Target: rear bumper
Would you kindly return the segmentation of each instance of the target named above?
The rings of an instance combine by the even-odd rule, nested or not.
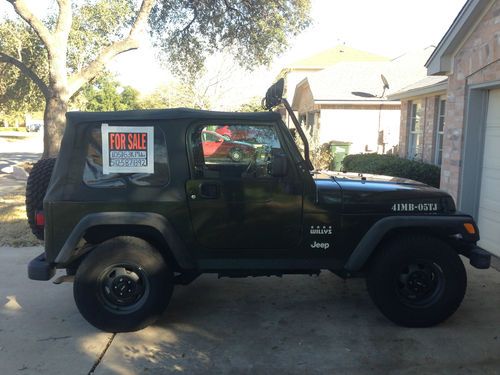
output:
[[[28,275],[29,279],[34,280],[39,280],[43,281],[50,280],[54,276],[55,272],[55,267],[46,261],[45,253],[43,253],[38,256],[30,261],[28,265]]]
[[[466,256],[468,257],[472,266],[479,269],[487,269],[490,267],[491,263],[491,254],[487,251],[477,246],[474,246]]]

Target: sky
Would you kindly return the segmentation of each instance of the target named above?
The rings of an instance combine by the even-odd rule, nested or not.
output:
[[[251,74],[241,71],[235,72],[224,97],[219,98],[217,109],[226,109],[234,107],[254,96],[263,96],[267,87],[272,83],[281,69],[292,62],[340,44],[393,58],[415,49],[424,48],[430,45],[437,45],[464,4],[465,0],[341,0],[312,0],[311,14],[314,24],[290,42],[290,46],[284,54],[275,58],[271,66],[257,69]],[[152,91],[158,82],[166,82],[171,78],[155,59],[153,49],[145,47],[142,51],[133,51],[118,58],[113,64],[113,68],[119,75],[123,83],[132,85],[142,91]],[[210,65],[217,66],[226,58],[215,58]],[[137,70],[136,66],[142,66],[141,72]]]
[[[218,107],[212,109],[228,109],[246,101],[251,97],[263,95],[266,89],[272,82],[282,68],[296,60],[304,58],[322,50],[328,49],[340,44],[394,58],[409,51],[437,44],[445,33],[464,4],[465,0],[312,0],[311,13],[313,24],[298,36],[290,41],[290,45],[284,54],[275,58],[271,66],[258,68],[252,74],[234,68],[226,56],[216,56],[208,63],[208,74],[219,70],[222,62],[233,71],[225,85],[225,93],[218,101]],[[132,86],[144,93],[152,92],[158,85],[166,83],[173,78],[155,57],[154,51],[146,42],[144,47],[136,51],[130,51],[115,58],[110,67],[118,76],[122,84]],[[43,14],[51,0],[26,0],[37,10],[35,14]],[[0,1],[0,16],[9,12],[10,5],[5,1]]]

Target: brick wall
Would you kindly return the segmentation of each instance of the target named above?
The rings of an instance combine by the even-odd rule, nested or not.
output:
[[[443,160],[441,180],[441,187],[457,198],[459,193],[461,168],[462,163],[461,158],[463,143],[464,117],[467,98],[467,89],[468,85],[483,83],[500,79],[500,1],[496,1],[494,5],[490,8],[476,28],[468,38],[455,56],[453,63],[453,71],[449,78],[447,99],[446,120],[443,150]]]
[[[424,110],[423,149],[423,161],[427,163],[434,163],[435,144],[434,140],[435,140],[434,134],[436,129],[435,126],[435,120],[437,116],[436,111],[438,109],[435,104],[436,104],[436,96],[428,96],[423,99]]]

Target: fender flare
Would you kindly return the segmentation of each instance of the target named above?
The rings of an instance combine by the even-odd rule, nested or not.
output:
[[[475,242],[479,239],[477,227],[471,217],[467,215],[460,216],[396,216],[386,217],[376,222],[366,233],[362,238],[348,259],[344,267],[345,270],[350,273],[360,271],[385,235],[391,230],[402,228],[430,228],[439,230],[441,234],[450,235],[460,233],[467,242]],[[476,231],[474,235],[467,233],[463,225],[465,223],[469,223],[473,224]]]
[[[149,227],[154,229],[159,232],[167,244],[173,256],[181,268],[188,269],[196,268],[194,257],[188,252],[184,243],[180,238],[171,224],[165,217],[156,213],[144,212],[105,212],[103,213],[94,213],[85,215],[73,229],[55,260],[55,264],[65,264],[72,260],[76,248],[79,242],[89,228],[100,225],[136,225]]]

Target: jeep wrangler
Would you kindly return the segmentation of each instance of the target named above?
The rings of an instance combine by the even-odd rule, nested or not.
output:
[[[310,160],[307,138],[283,94],[283,83],[281,79],[269,88],[263,101],[267,112],[235,113],[182,109],[150,110],[96,113],[69,112],[58,158],[41,160],[34,168],[27,185],[28,218],[35,234],[45,239],[45,251],[29,263],[28,276],[35,280],[50,280],[59,268],[68,272],[54,282],[73,281],[75,302],[83,317],[94,326],[104,331],[117,332],[138,330],[154,322],[167,306],[175,284],[188,284],[204,272],[230,277],[264,276],[290,274],[317,274],[326,269],[343,278],[365,277],[369,296],[387,318],[400,325],[412,327],[432,326],[445,320],[455,312],[463,300],[466,288],[466,271],[459,255],[468,258],[473,267],[484,269],[490,267],[490,254],[477,246],[479,231],[472,217],[457,211],[450,194],[418,182],[385,176],[365,175],[315,170]],[[300,148],[278,113],[271,110],[279,105],[286,108],[302,143]]]

